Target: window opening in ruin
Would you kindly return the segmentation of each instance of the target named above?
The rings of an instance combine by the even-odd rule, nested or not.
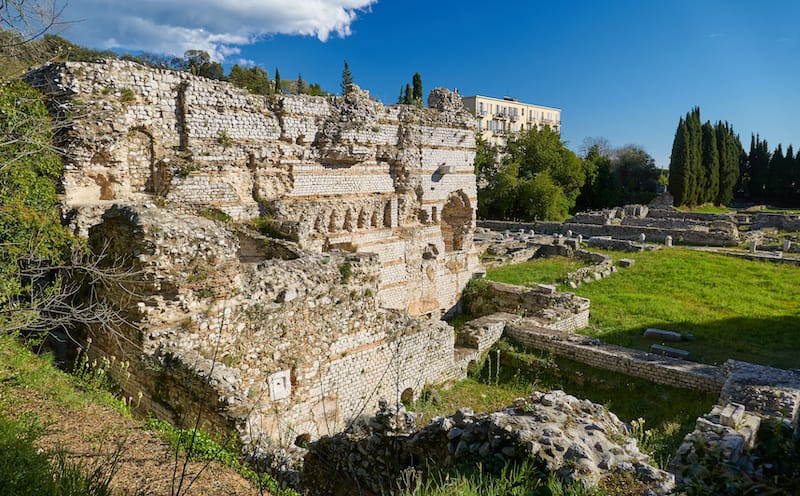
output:
[[[438,211],[437,206],[432,206],[431,211],[431,221],[434,222],[434,223],[439,221],[438,216]]]
[[[373,212],[371,219],[371,226],[376,228],[379,227],[379,219],[378,214],[377,212]]]
[[[133,128],[128,135],[128,145],[127,158],[128,173],[131,191],[135,193],[154,193],[156,190],[156,176],[158,175],[155,169],[154,150],[154,145],[152,136],[142,128]]]
[[[400,400],[403,405],[407,408],[411,408],[413,405],[414,396],[414,392],[412,388],[407,388],[400,394]]]
[[[329,222],[328,229],[330,232],[334,232],[338,231],[338,217],[337,213],[334,209],[331,213]]]
[[[352,212],[349,208],[345,215],[343,226],[343,229],[347,231],[354,231],[353,221],[352,216]]]
[[[443,209],[441,217],[441,229],[445,247],[445,252],[457,251],[463,249],[464,239],[466,235],[472,227],[472,210],[469,200],[464,192],[460,190],[451,194]]]
[[[368,225],[369,220],[368,215],[363,208],[360,211],[358,218],[357,227],[359,229],[363,229],[369,226]]]
[[[390,200],[389,202],[387,202],[384,208],[384,217],[383,221],[384,227],[392,227],[392,204]]]

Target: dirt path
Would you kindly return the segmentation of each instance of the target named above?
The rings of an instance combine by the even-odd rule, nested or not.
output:
[[[63,450],[71,461],[80,461],[91,469],[109,461],[117,455],[118,464],[112,483],[115,495],[130,496],[150,495],[221,496],[269,494],[260,492],[257,488],[233,469],[214,463],[192,461],[188,463],[182,488],[178,494],[177,490],[184,459],[179,456],[176,473],[175,451],[155,432],[145,429],[140,421],[128,418],[109,407],[93,404],[89,404],[79,411],[47,401],[39,392],[16,390],[17,395],[10,413],[35,412],[46,429],[37,443],[45,450]]]

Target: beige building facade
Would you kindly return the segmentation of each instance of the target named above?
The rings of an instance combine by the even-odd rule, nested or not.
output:
[[[495,145],[504,145],[509,134],[525,131],[535,128],[541,129],[547,126],[560,133],[561,127],[561,109],[524,103],[510,97],[496,98],[474,95],[474,96],[461,97],[465,107],[476,116],[476,126],[483,139]]]

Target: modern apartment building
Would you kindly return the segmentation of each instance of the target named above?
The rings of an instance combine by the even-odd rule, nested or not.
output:
[[[560,132],[561,126],[561,109],[524,103],[506,96],[501,99],[475,95],[462,98],[464,104],[476,117],[477,129],[485,140],[495,145],[504,145],[508,134],[548,126],[556,132]]]

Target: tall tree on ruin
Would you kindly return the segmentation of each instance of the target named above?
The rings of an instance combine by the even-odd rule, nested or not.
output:
[[[704,195],[703,188],[705,184],[705,171],[702,164],[702,127],[700,117],[700,111],[699,107],[695,107],[687,114],[686,121],[688,136],[688,157],[687,172],[688,180],[685,204],[694,205],[702,202]]]
[[[344,63],[341,80],[341,94],[346,95],[350,91],[353,84],[353,78],[347,60],[344,60]]]
[[[413,89],[412,100],[414,105],[418,107],[423,107],[423,90],[421,76],[419,72],[417,72],[413,75],[412,82]]]
[[[734,191],[739,179],[740,163],[740,157],[744,152],[738,137],[733,131],[732,127],[726,122],[718,121],[715,127],[715,131],[717,144],[719,165],[719,188],[715,202],[719,205],[726,205],[733,199]]]
[[[275,72],[274,89],[274,93],[277,94],[281,94],[282,92],[282,84],[278,67],[276,66]]]

